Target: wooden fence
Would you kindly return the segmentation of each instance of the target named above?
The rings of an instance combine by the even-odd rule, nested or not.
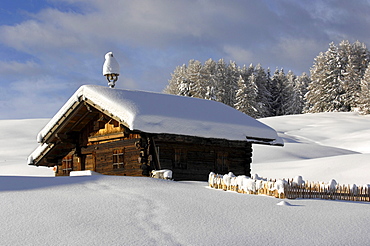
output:
[[[220,189],[238,192],[239,193],[273,196],[277,198],[281,198],[294,199],[298,198],[309,199],[327,199],[336,200],[359,201],[370,202],[370,191],[368,186],[360,187],[345,185],[337,185],[330,187],[326,184],[317,182],[310,182],[306,181],[302,184],[298,185],[293,179],[281,181],[273,180],[266,181],[266,179],[260,180],[254,180],[256,183],[255,189],[246,188],[240,185],[238,185],[236,181],[231,183],[230,185],[226,185],[221,175],[215,174],[214,177],[209,179],[209,186],[216,189]],[[283,183],[283,188],[277,188],[277,182]]]
[[[310,199],[325,199],[338,200],[359,201],[363,201],[370,202],[370,198],[369,187],[359,187],[347,185],[336,185],[335,189],[331,189],[325,186],[321,183],[311,183],[307,182],[303,185],[292,185],[292,183],[288,183],[284,189],[284,194],[286,198],[291,199],[299,198]]]

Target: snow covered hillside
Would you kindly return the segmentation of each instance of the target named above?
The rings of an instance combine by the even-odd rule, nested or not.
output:
[[[37,168],[26,165],[28,155],[38,146],[36,139],[37,134],[47,123],[50,119],[26,119],[24,120],[0,120],[0,175],[22,175],[54,176],[53,171],[47,168]]]
[[[36,146],[36,133],[49,121],[44,119],[0,121],[0,176],[0,192],[1,198],[0,209],[2,213],[0,237],[3,245],[227,245],[244,245],[248,244],[265,245],[367,245],[370,240],[370,227],[368,221],[370,214],[370,203],[359,202],[316,200],[281,200],[271,197],[241,194],[208,188],[206,182],[177,182],[147,178],[100,176],[78,177],[38,177],[33,175],[52,176],[52,169],[31,167],[26,166],[26,158]],[[332,177],[340,183],[355,183],[359,185],[370,183],[370,168],[368,162],[370,155],[370,132],[369,127],[370,117],[357,115],[353,113],[323,113],[317,114],[286,116],[262,119],[262,121],[277,130],[286,143],[286,147],[254,146],[254,155],[252,170],[262,176],[272,178],[301,176],[312,181],[329,181]]]
[[[268,178],[291,178],[297,175],[302,175],[306,180],[315,181],[328,181],[333,178],[343,184],[355,184],[362,185],[370,182],[370,115],[365,116],[354,113],[320,113],[316,114],[295,115],[267,118],[260,120],[264,123],[274,128],[284,140],[285,144],[284,148],[267,148],[263,146],[254,145],[254,155],[252,167],[252,172]]]

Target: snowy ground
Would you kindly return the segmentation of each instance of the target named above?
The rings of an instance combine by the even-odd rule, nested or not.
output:
[[[321,113],[319,114],[311,114],[287,116],[267,118],[260,120],[264,123],[274,128],[284,140],[285,144],[284,148],[275,148],[255,145],[252,172],[270,178],[291,178],[297,175],[302,175],[306,180],[315,181],[328,181],[333,178],[338,182],[344,184],[353,184],[361,185],[370,183],[370,116],[361,116],[355,113]]]
[[[27,156],[36,146],[36,134],[48,121],[44,119],[36,120],[10,120],[0,121],[0,173],[0,177],[1,245],[244,245],[248,244],[267,245],[368,245],[370,241],[370,203],[314,200],[286,200],[285,204],[278,199],[270,197],[240,194],[210,189],[205,182],[175,182],[146,178],[101,176],[79,177],[37,177],[32,175],[52,175],[51,169],[29,167],[25,164]],[[286,147],[254,146],[254,156],[253,171],[262,176],[274,178],[284,177],[289,178],[298,175],[313,181],[328,181],[333,177],[340,183],[355,183],[359,185],[370,183],[370,166],[368,162],[370,155],[370,117],[347,113],[326,113],[320,114],[277,117],[261,120],[276,129],[286,142]]]

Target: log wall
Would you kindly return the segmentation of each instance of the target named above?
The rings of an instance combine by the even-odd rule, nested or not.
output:
[[[244,141],[234,141],[167,134],[150,134],[138,132],[132,132],[115,122],[97,115],[94,120],[87,124],[85,128],[79,134],[76,148],[67,155],[73,157],[73,166],[72,170],[78,171],[83,170],[89,170],[108,175],[137,176],[149,176],[149,172],[154,169],[169,169],[173,171],[173,179],[178,180],[198,180],[203,181],[207,180],[209,172],[226,173],[231,171],[237,175],[250,175],[250,168],[252,153],[252,148],[251,144]],[[70,170],[66,172],[62,161],[58,169],[57,176],[68,175]]]
[[[232,141],[217,139],[210,139],[195,137],[184,136],[164,134],[158,134],[153,136],[153,140],[158,151],[158,155],[161,169],[169,169],[173,171],[173,179],[178,180],[198,180],[203,181],[207,180],[209,172],[221,172],[226,173],[231,171],[238,175],[250,175],[250,168],[252,153],[252,149],[251,144],[244,141]]]
[[[105,143],[89,146],[81,149],[81,153],[86,156],[90,155],[95,156],[95,167],[93,171],[103,174],[110,175],[137,176],[141,176],[142,171],[140,168],[140,163],[138,163],[138,158],[140,150],[135,147],[135,142],[139,140],[134,138],[134,139],[123,140]],[[115,150],[122,150],[123,154],[123,168],[118,167],[114,168],[114,164],[113,157]],[[85,168],[91,170],[88,166]]]

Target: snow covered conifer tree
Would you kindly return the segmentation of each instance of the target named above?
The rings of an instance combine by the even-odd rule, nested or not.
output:
[[[287,78],[286,83],[284,90],[286,91],[285,106],[285,115],[294,114],[301,114],[303,109],[300,95],[300,89],[296,81],[298,79],[297,78],[292,71],[289,71],[285,78]]]
[[[285,115],[285,114],[289,113],[290,101],[292,100],[291,97],[292,93],[293,93],[291,85],[290,85],[286,76],[282,68],[280,71],[278,68],[275,71],[270,83],[271,83],[270,88],[270,92],[272,96],[272,112],[273,116]]]
[[[301,114],[305,109],[306,103],[305,99],[305,95],[306,95],[308,91],[308,87],[311,81],[310,77],[305,72],[301,74],[303,75],[297,77],[295,81],[296,92],[298,93],[300,107],[301,109]]]
[[[322,98],[320,99],[326,103],[324,112],[343,112],[348,111],[343,95],[345,91],[343,87],[344,69],[343,70],[345,61],[340,59],[338,51],[338,47],[333,43],[331,43],[327,52],[325,52],[326,64],[324,64],[324,68],[326,72],[326,75],[323,79],[323,91],[321,92]]]
[[[225,91],[225,95],[224,102],[225,104],[233,107],[235,103],[235,97],[236,91],[238,87],[238,82],[240,75],[239,69],[235,62],[234,61],[230,61],[229,65],[227,67],[226,72]]]
[[[189,90],[187,87],[188,83],[186,82],[188,81],[187,76],[187,68],[185,64],[181,65],[183,66],[177,66],[174,71],[171,75],[171,79],[167,82],[169,83],[164,90],[165,93],[179,95],[188,95]],[[184,91],[186,90],[187,92]]]
[[[273,76],[271,78],[270,83],[268,87],[271,94],[272,101],[271,102],[271,112],[272,116],[277,116],[278,114],[279,108],[281,104],[281,88],[280,82],[278,79],[279,71],[277,67],[276,69]]]
[[[305,111],[311,113],[324,112],[326,107],[325,102],[321,101],[322,94],[324,93],[324,81],[326,74],[325,66],[326,60],[325,56],[322,51],[314,60],[314,65],[310,68],[311,76],[311,81],[308,87],[308,91],[305,95],[306,102]]]
[[[338,54],[338,48],[334,43],[330,43],[328,51],[319,54],[315,59],[314,65],[311,69],[311,79],[312,81],[309,86],[309,91],[306,96],[307,104],[307,112],[315,113],[318,112],[347,111],[346,106],[343,100],[343,94],[345,93],[342,82],[343,78],[343,71],[341,68],[341,64],[338,64],[339,59]]]
[[[203,66],[200,61],[196,60],[190,60],[188,64],[187,71],[188,78],[189,84],[189,92],[191,97],[204,98],[206,93],[205,91],[206,85],[204,86],[205,81],[204,79]]]
[[[240,74],[245,82],[246,81],[247,81],[250,76],[254,73],[255,69],[253,65],[254,64],[250,64],[248,68],[245,64],[240,70]]]
[[[347,64],[345,74],[343,81],[343,87],[345,91],[345,96],[344,96],[347,107],[349,111],[353,111],[357,108],[361,91],[361,78],[363,77],[368,64],[369,58],[369,52],[364,44],[357,41],[351,45],[347,48],[349,51],[347,55]],[[348,42],[343,41],[341,44],[344,43],[348,46]]]
[[[263,117],[267,117],[274,116],[273,103],[273,93],[274,87],[272,81],[272,77],[270,68],[268,67],[266,71],[266,75],[267,79],[266,84],[266,88],[269,94],[269,98],[267,110],[268,110],[268,114]],[[257,85],[258,87],[258,84]]]
[[[216,66],[216,62],[211,59],[208,59],[205,63],[203,67],[204,73],[204,77],[205,83],[204,85],[206,90],[205,97],[203,98],[210,100],[216,100],[216,95],[215,80]]]
[[[223,59],[220,59],[216,64],[215,76],[214,77],[216,92],[216,101],[224,103],[226,102],[226,94],[227,89],[225,83],[227,75],[226,68],[227,70],[227,67]]]
[[[370,65],[366,70],[364,75],[362,79],[361,80],[361,88],[358,106],[359,104],[360,112],[363,114],[370,114]]]
[[[306,112],[346,111],[352,111],[356,110],[359,98],[359,94],[361,90],[360,82],[369,61],[369,52],[364,44],[360,43],[358,41],[351,45],[348,40],[344,40],[337,46],[333,43],[329,43],[329,49],[325,53],[321,53],[315,60],[313,67],[311,69],[311,77],[312,81],[309,86],[309,90],[306,96],[307,102]]]
[[[351,111],[351,105],[354,106],[354,101],[356,100],[354,96],[355,92],[360,90],[359,86],[361,86],[359,82],[360,78],[358,78],[358,82],[356,81],[355,76],[355,70],[358,70],[354,66],[355,59],[352,55],[352,48],[350,43],[348,40],[344,40],[339,43],[337,50],[337,70],[339,70],[338,75],[339,73],[338,79],[340,82],[343,89],[343,93],[341,96],[340,100],[343,105],[343,111]]]
[[[256,118],[258,114],[257,115],[256,103],[257,91],[257,87],[255,84],[255,76],[253,73],[249,78],[248,82],[244,81],[244,80],[241,75],[239,76],[238,83],[238,89],[236,93],[235,103],[234,108],[252,117]]]
[[[272,116],[276,114],[271,112],[273,111],[272,90],[276,96],[275,100],[287,97],[293,93],[292,89],[288,92],[289,83],[283,71],[277,71],[282,74],[274,80],[282,80],[282,86],[278,83],[271,83],[270,72],[266,73],[259,63],[254,69],[253,64],[241,68],[233,61],[226,65],[222,58],[218,62],[208,59],[203,66],[200,61],[194,60],[190,60],[187,66],[185,64],[177,67],[171,77],[167,86],[163,92],[179,95],[202,98],[221,102],[232,107],[237,107],[253,117],[258,118]],[[284,105],[280,100],[277,104],[284,108],[279,108],[279,114],[292,111],[287,109],[288,103],[293,101],[284,99]],[[286,94],[280,95],[275,85],[287,87],[281,91]]]
[[[271,79],[270,85],[271,89],[272,101],[271,105],[273,116],[285,115],[292,114],[296,114],[301,113],[301,110],[299,102],[298,89],[295,85],[295,81],[296,77],[291,70],[286,76],[283,69],[276,69]]]
[[[268,89],[269,77],[268,75],[262,67],[261,64],[257,64],[257,65],[254,72],[255,76],[255,83],[257,87],[256,108],[257,106],[257,116],[255,117],[259,118],[271,116],[271,102],[272,104],[271,94]]]

